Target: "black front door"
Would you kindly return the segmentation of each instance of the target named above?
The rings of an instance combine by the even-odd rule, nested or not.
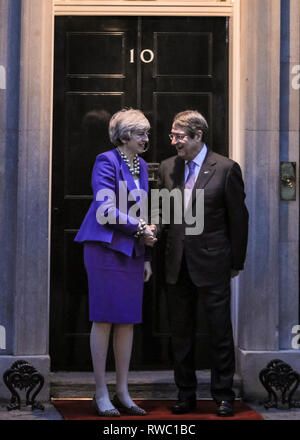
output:
[[[55,21],[55,52],[52,197],[50,346],[52,370],[90,371],[92,367],[89,346],[88,290],[81,245],[73,241],[77,231],[92,200],[92,193],[90,184],[92,167],[97,154],[112,148],[108,138],[107,127],[110,116],[123,107],[141,108],[151,123],[150,149],[144,156],[145,160],[154,166],[174,154],[168,137],[173,117],[177,112],[187,109],[197,109],[206,116],[210,127],[209,145],[215,152],[228,155],[228,66],[227,19],[222,17],[210,18],[142,17],[57,17]],[[154,276],[144,289],[143,324],[135,326],[135,335],[131,369],[171,369],[170,339],[163,274],[164,260],[163,238],[154,250],[153,263]],[[197,368],[209,368],[208,339],[204,313],[199,302],[198,317],[198,340],[196,358]],[[150,174],[150,187],[156,187],[155,172]],[[111,349],[108,356],[108,368],[113,368],[113,357]]]

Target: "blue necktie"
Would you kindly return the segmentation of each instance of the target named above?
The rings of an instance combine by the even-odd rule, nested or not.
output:
[[[186,209],[190,199],[193,187],[194,187],[195,181],[195,172],[194,174],[196,164],[192,161],[189,161],[188,164],[189,171],[187,179],[185,185],[185,196],[184,201],[185,209]]]

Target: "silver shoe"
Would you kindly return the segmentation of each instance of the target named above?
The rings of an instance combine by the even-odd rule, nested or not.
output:
[[[94,395],[92,403],[93,408],[95,409],[99,416],[106,417],[120,417],[120,413],[116,408],[108,410],[102,411],[100,410],[98,405],[97,403],[96,396]]]
[[[136,416],[144,416],[148,413],[145,410],[140,407],[136,405],[134,405],[130,407],[125,406],[120,400],[117,395],[114,395],[112,402],[117,409],[118,407],[118,410],[125,413],[129,415]]]

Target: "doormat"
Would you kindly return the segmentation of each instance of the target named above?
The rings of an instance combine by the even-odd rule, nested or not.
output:
[[[52,403],[62,416],[64,420],[108,420],[112,421],[123,420],[207,420],[263,420],[263,417],[241,401],[235,401],[234,408],[235,415],[232,417],[218,417],[216,414],[216,405],[214,401],[206,400],[201,400],[197,401],[197,409],[190,413],[181,415],[176,415],[171,413],[171,407],[176,402],[172,400],[135,400],[135,403],[147,411],[147,415],[143,416],[130,416],[123,414],[119,417],[102,417],[98,416],[95,410],[92,406],[92,399],[52,399]]]

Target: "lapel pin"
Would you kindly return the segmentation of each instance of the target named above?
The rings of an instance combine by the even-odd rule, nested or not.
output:
[[[211,171],[208,170],[203,172],[205,173],[203,174],[207,174]]]

